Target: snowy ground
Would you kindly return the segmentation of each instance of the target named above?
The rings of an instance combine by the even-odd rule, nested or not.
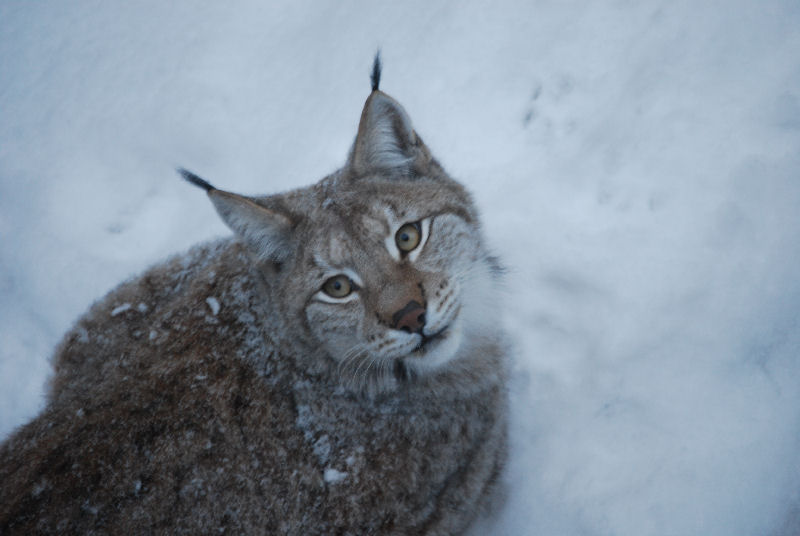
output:
[[[512,535],[757,535],[790,533],[784,526],[800,499],[800,3],[772,1],[546,1],[429,3],[279,2],[34,2],[4,0],[0,10],[0,437],[40,410],[51,350],[76,316],[118,281],[197,241],[227,233],[202,194],[179,181],[172,168],[183,164],[223,187],[246,193],[267,193],[311,183],[342,164],[366,96],[371,55],[380,44],[386,60],[382,87],[404,104],[425,140],[452,174],[468,185],[482,208],[488,236],[509,267],[507,326],[516,343],[510,495],[503,513],[480,531]]]

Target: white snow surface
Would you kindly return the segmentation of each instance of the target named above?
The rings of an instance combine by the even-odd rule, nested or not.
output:
[[[470,187],[483,213],[486,237],[508,267],[505,324],[515,344],[508,497],[498,516],[483,523],[475,533],[518,535],[760,535],[792,533],[785,525],[800,502],[800,3],[795,0],[435,2],[354,2],[350,0],[275,2],[126,2],[5,0],[0,9],[0,437],[41,410],[52,349],[77,316],[114,285],[163,257],[226,231],[203,193],[180,180],[173,168],[185,165],[218,186],[244,193],[270,193],[310,184],[343,164],[368,90],[371,56],[380,45],[385,64],[381,88],[404,104],[417,129],[451,174]]]

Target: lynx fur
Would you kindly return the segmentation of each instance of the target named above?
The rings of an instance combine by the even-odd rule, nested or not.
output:
[[[381,68],[376,57],[372,92],[364,105],[356,140],[343,168],[309,187],[265,197],[246,197],[219,190],[185,169],[184,178],[204,189],[235,237],[200,245],[119,286],[91,307],[57,347],[47,406],[36,419],[18,429],[0,448],[0,534],[69,533],[94,534],[461,534],[494,493],[507,451],[506,340],[499,327],[498,270],[482,239],[478,215],[468,192],[444,172],[412,127],[408,115],[396,101],[378,89]]]

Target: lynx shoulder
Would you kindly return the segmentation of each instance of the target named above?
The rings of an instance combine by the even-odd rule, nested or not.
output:
[[[494,491],[506,456],[506,347],[498,324],[497,268],[484,243],[476,210],[466,190],[448,176],[412,127],[406,111],[380,89],[380,66],[376,58],[372,79],[373,90],[365,104],[354,145],[343,168],[308,188],[262,197],[248,197],[221,190],[191,172],[180,170],[185,179],[204,189],[234,237],[198,246],[155,267],[110,292],[79,320],[57,348],[47,407],[38,417],[15,432],[0,448],[0,534],[101,533],[454,534],[463,532]]]

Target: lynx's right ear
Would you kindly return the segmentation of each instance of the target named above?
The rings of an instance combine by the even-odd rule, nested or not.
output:
[[[282,262],[287,258],[291,250],[292,222],[288,217],[260,205],[250,198],[229,192],[217,189],[209,183],[186,169],[181,168],[177,170],[185,180],[205,190],[222,219],[257,256],[261,260],[276,262]]]

